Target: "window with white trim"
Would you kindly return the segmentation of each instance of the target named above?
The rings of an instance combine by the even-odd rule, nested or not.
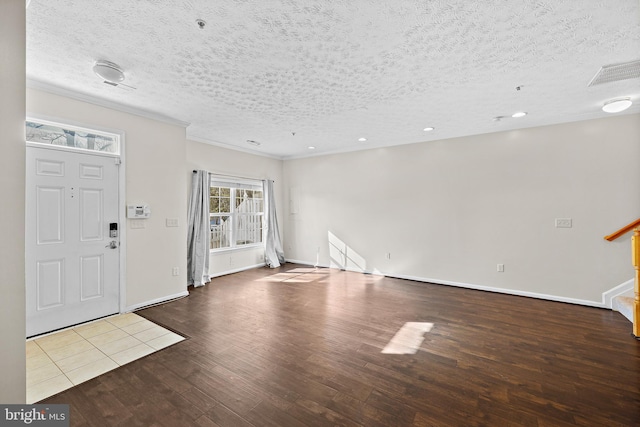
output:
[[[236,179],[212,175],[210,185],[210,204],[211,250],[218,250],[261,245],[263,241],[264,217],[264,194],[262,181],[254,180]]]

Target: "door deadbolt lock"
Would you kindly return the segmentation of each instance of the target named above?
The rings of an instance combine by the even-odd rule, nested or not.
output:
[[[118,237],[118,223],[110,223],[109,226],[109,236],[110,238],[114,238]]]
[[[118,244],[116,240],[114,240],[109,243],[109,244],[105,246],[105,248],[116,249],[118,246]]]

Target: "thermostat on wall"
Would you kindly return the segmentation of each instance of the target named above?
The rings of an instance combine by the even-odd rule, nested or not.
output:
[[[127,205],[127,218],[149,218],[151,213],[150,209],[148,205]]]

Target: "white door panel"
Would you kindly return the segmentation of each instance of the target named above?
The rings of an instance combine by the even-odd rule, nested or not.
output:
[[[53,187],[37,186],[35,190],[36,192],[36,200],[40,201],[35,205],[36,213],[36,218],[37,244],[40,245],[62,243],[64,234],[64,215],[65,189],[62,187]]]
[[[111,249],[109,244],[113,239],[109,237],[109,224],[118,221],[118,167],[113,157],[99,156],[88,154],[40,148],[29,146],[27,150],[27,225],[26,229],[27,337],[117,313],[119,304],[119,248]]]
[[[85,242],[103,240],[104,223],[103,210],[103,189],[90,189],[82,188],[78,190],[79,196],[80,237],[80,241]]]
[[[64,295],[64,291],[63,287],[65,266],[64,259],[55,259],[51,260],[42,260],[37,262],[36,266],[37,270],[36,285],[37,310],[44,310],[63,305]]]

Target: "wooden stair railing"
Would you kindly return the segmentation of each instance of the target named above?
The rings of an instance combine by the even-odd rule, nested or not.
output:
[[[604,238],[609,241],[612,241],[632,230],[633,230],[634,234],[632,237],[632,261],[635,271],[634,298],[633,309],[633,334],[636,339],[640,339],[640,218]]]

